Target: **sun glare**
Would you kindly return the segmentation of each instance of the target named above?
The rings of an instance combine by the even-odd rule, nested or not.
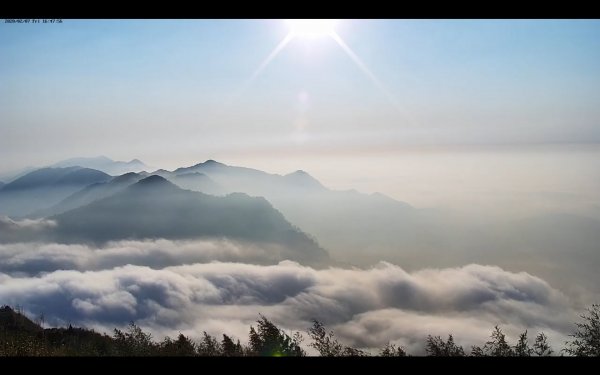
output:
[[[329,19],[291,19],[286,21],[290,28],[290,32],[292,36],[299,37],[315,38],[317,37],[330,36],[334,34],[337,20]]]

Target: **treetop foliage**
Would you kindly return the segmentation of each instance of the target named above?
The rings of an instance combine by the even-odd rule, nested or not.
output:
[[[304,339],[300,332],[287,333],[262,315],[249,330],[248,345],[242,345],[239,340],[223,334],[221,341],[204,331],[198,342],[180,333],[175,340],[167,336],[160,342],[154,341],[151,334],[144,331],[132,321],[124,330],[114,329],[112,337],[84,328],[74,328],[69,324],[68,328],[42,328],[42,318],[35,322],[25,316],[20,309],[14,310],[8,306],[1,306],[0,311],[0,356],[225,356],[229,357],[252,356],[307,356],[301,344]],[[555,354],[548,342],[548,337],[542,331],[537,335],[532,347],[529,341],[527,330],[520,334],[516,344],[511,346],[499,326],[495,326],[488,341],[482,346],[472,346],[470,356],[549,356]],[[595,304],[581,316],[583,321],[575,324],[577,328],[561,353],[576,356],[600,356],[600,305]],[[371,356],[369,352],[341,344],[334,333],[317,320],[313,320],[313,324],[308,329],[309,342],[307,346],[316,350],[320,356],[333,357],[352,357]],[[467,356],[463,347],[455,342],[453,335],[449,334],[447,340],[429,334],[425,340],[425,353],[429,356]],[[408,355],[404,347],[388,342],[376,355],[387,357],[404,357]]]

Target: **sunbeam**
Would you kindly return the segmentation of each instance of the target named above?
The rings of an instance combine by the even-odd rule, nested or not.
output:
[[[286,36],[275,48],[263,61],[248,80],[245,86],[250,85],[259,75],[269,64],[280,52],[294,37],[294,33],[288,33]]]
[[[261,63],[246,82],[241,86],[239,90],[233,94],[227,102],[226,108],[228,108],[235,100],[241,96],[262,72],[270,63],[283,49],[294,37],[294,34],[290,31],[281,41]]]
[[[415,124],[416,120],[409,115],[407,110],[401,105],[395,97],[356,54],[334,30],[339,20],[317,20],[311,19],[307,20],[299,19],[285,21],[290,28],[289,32],[265,59],[261,63],[249,78],[230,100],[229,103],[240,97],[265,69],[271,62],[289,43],[293,38],[307,38],[330,37],[334,40],[359,68],[386,97],[390,104],[408,120],[411,124]]]
[[[333,32],[330,35],[346,53],[351,59],[360,69],[363,73],[369,77],[374,84],[381,90],[389,101],[394,107],[396,109],[408,118],[412,122],[414,122],[414,119],[410,118],[405,109],[401,106],[393,95],[386,88],[383,84],[370,70],[365,64],[352,50],[343,40],[337,33]]]

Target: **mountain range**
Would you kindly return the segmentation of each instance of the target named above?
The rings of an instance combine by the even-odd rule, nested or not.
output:
[[[51,165],[51,167],[69,167],[76,166],[95,169],[99,170],[114,176],[130,172],[135,172],[148,171],[155,168],[148,166],[138,159],[134,159],[128,162],[120,161],[115,161],[105,156],[99,156],[97,157],[81,157],[64,160]]]
[[[459,266],[467,262],[492,263],[515,270],[524,265],[545,277],[555,271],[538,259],[540,254],[567,268],[576,259],[588,259],[589,270],[578,269],[581,274],[593,273],[599,265],[594,258],[600,238],[600,222],[586,217],[551,214],[528,217],[518,221],[496,221],[482,216],[473,221],[445,210],[416,208],[379,193],[365,194],[352,190],[342,191],[329,189],[305,171],[296,171],[285,175],[273,174],[250,168],[231,166],[212,160],[207,161],[170,171],[162,169],[151,172],[131,172],[112,177],[101,171],[83,167],[43,168],[30,172],[0,187],[0,214],[13,218],[50,219],[59,223],[55,228],[45,228],[53,241],[102,243],[118,239],[223,237],[272,244],[283,250],[282,259],[286,258],[312,262],[327,259],[327,253],[335,260],[355,264],[373,264],[380,260],[392,261],[407,268]]]
[[[75,243],[91,242],[100,245],[110,241],[125,239],[189,239],[207,237],[249,241],[267,246],[280,245],[275,251],[282,252],[280,259],[292,259],[308,264],[322,262],[328,260],[328,255],[315,241],[293,226],[263,198],[249,196],[242,193],[233,193],[223,197],[218,197],[182,189],[158,175],[152,175],[136,182],[116,193],[83,206],[49,218],[57,222],[53,240],[58,242]]]
[[[134,159],[128,162],[113,160],[105,156],[99,156],[97,157],[80,157],[63,160],[50,165],[44,166],[51,168],[80,167],[94,169],[98,170],[110,175],[115,176],[130,172],[137,172],[154,170],[155,168],[148,166],[138,159]],[[39,168],[30,166],[17,170],[0,173],[0,187],[4,184],[11,182]]]
[[[9,183],[3,185],[0,189],[0,214],[15,217],[20,217],[45,208],[83,189],[91,184],[105,182],[111,179],[109,175],[103,172],[93,169],[77,167],[70,167],[66,168],[42,168],[26,174]]]

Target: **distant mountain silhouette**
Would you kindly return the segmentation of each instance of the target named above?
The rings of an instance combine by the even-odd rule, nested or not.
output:
[[[23,176],[28,173],[29,173],[38,169],[39,168],[31,167],[26,167],[21,169],[5,172],[1,174],[0,175],[0,180],[5,184],[13,181],[18,178]]]
[[[170,181],[183,189],[192,190],[213,195],[221,195],[225,194],[226,190],[224,187],[214,181],[205,174],[197,172],[185,172],[177,173],[168,171],[163,169],[159,169],[151,174],[160,176]]]
[[[190,167],[179,168],[172,172],[176,175],[180,175],[197,172],[203,173],[212,179],[225,190],[220,193],[231,192],[244,192],[251,195],[260,196],[266,196],[274,194],[289,193],[294,193],[299,190],[316,192],[327,190],[317,180],[313,178],[306,172],[300,171],[284,176],[276,174],[270,174],[259,170],[242,167],[231,166],[212,160],[208,160]]]
[[[302,170],[297,171],[283,176],[287,183],[294,186],[299,187],[306,189],[310,189],[316,191],[320,191],[324,190],[323,185],[316,179],[311,176],[306,172]]]
[[[73,158],[61,161],[52,165],[52,167],[68,167],[77,166],[99,170],[111,175],[121,175],[130,172],[139,172],[154,169],[148,166],[138,159],[134,159],[128,162],[120,161],[115,161],[105,156],[100,156],[98,157],[85,157]]]
[[[31,189],[50,186],[69,185],[84,185],[112,178],[105,173],[93,169],[74,167],[68,168],[44,168],[31,172],[4,186],[1,191],[15,191]]]
[[[5,183],[1,181],[0,182],[0,190],[5,184]]]
[[[5,185],[0,188],[0,214],[18,217],[26,215],[33,211],[49,207],[75,192],[91,184],[108,181],[112,177],[105,173],[92,169],[75,167],[67,168],[42,168],[29,173]]]
[[[177,185],[184,189],[199,191],[207,194],[218,195],[223,192],[223,187],[218,184],[204,174],[196,172],[191,173],[186,173],[173,176],[170,180]]]
[[[314,235],[325,248],[341,255],[352,253],[354,258],[373,250],[395,252],[399,247],[418,249],[430,244],[423,240],[428,230],[419,211],[407,204],[393,199],[379,193],[369,194],[360,193],[354,190],[340,191],[328,189],[308,173],[301,170],[285,175],[271,174],[255,169],[231,166],[212,160],[207,161],[189,167],[179,168],[169,173],[177,175],[192,173],[201,173],[209,177],[222,188],[221,194],[240,192],[264,197],[289,220],[306,232]]]
[[[255,169],[231,166],[213,160],[209,160],[189,167],[179,168],[171,172],[163,169],[152,173],[161,176],[182,188],[213,195],[223,196],[235,192],[242,192],[253,196],[264,197],[292,223],[302,230],[315,236],[327,249],[331,249],[339,254],[362,253],[383,249],[395,253],[397,248],[408,247],[418,250],[432,242],[438,245],[443,239],[427,233],[429,229],[426,224],[421,224],[418,210],[414,210],[408,205],[380,194],[363,194],[353,190],[347,191],[337,191],[328,189],[306,172],[301,170],[285,175],[271,174]],[[120,181],[125,175],[108,182],[86,187],[52,207],[36,212],[33,217],[51,216],[79,207],[109,196],[129,185]],[[149,174],[138,173],[132,183]],[[428,235],[429,241],[422,241]]]
[[[212,160],[208,161],[172,171],[158,170],[152,173],[164,178],[153,177],[133,186],[137,181],[152,175],[146,172],[130,173],[112,178],[101,172],[79,168],[45,168],[30,173],[0,187],[0,216],[21,217],[45,217],[76,212],[76,208],[87,209],[86,214],[72,221],[73,231],[63,225],[59,227],[67,241],[107,241],[112,239],[149,237],[184,238],[218,235],[297,246],[311,234],[338,261],[364,265],[383,260],[401,264],[408,269],[427,267],[454,267],[466,262],[492,263],[507,268],[513,267],[515,260],[545,277],[553,276],[553,271],[532,254],[544,254],[555,263],[580,275],[593,275],[599,266],[595,256],[600,238],[600,221],[574,215],[545,215],[504,222],[483,216],[473,219],[449,210],[415,208],[379,193],[365,194],[354,190],[340,191],[329,189],[303,170],[284,175],[271,174],[255,169],[231,166]],[[79,238],[77,228],[95,217],[89,205],[99,204],[103,221],[96,234],[89,225]],[[259,225],[253,238],[250,224],[257,212],[257,218],[276,220],[267,225]],[[293,225],[304,231],[298,235],[268,235],[270,230],[280,233]],[[244,194],[261,198],[264,208],[253,211],[248,208],[254,199]],[[241,203],[241,212],[252,212],[242,222],[231,202]],[[104,198],[117,200],[113,210],[106,208]],[[179,212],[194,212],[195,221],[189,225],[190,216],[181,216]],[[313,245],[307,244],[307,254],[318,254]],[[575,263],[573,259],[585,259],[585,268]],[[6,234],[4,238],[28,238],[22,233],[17,237]],[[124,224],[122,233],[113,227],[118,224]],[[126,195],[139,205],[134,207],[126,199]],[[229,231],[224,230],[228,221],[234,222]],[[273,222],[285,222],[285,226],[275,226]],[[186,198],[194,203],[186,208]],[[211,225],[204,217],[215,219]],[[134,189],[140,197],[134,195],[128,187]],[[206,193],[200,195],[183,189]],[[148,193],[142,192],[143,186],[147,186]],[[293,236],[303,240],[292,240]]]
[[[108,197],[141,180],[144,176],[135,172],[130,172],[120,176],[114,177],[110,181],[95,183],[87,186],[81,190],[72,194],[56,204],[48,208],[41,210],[35,212],[29,216],[34,218],[51,216],[65,212],[85,205],[97,200]]]
[[[322,262],[328,259],[327,253],[313,240],[290,224],[281,213],[276,210],[263,198],[254,198],[242,193],[231,194],[224,197],[218,197],[182,189],[158,175],[152,175],[107,198],[101,199],[84,206],[52,217],[58,224],[55,234],[58,242],[92,242],[98,244],[113,240],[126,239],[164,238],[169,239],[187,239],[205,237],[221,237],[267,244],[280,245],[281,259],[290,259],[308,263]]]

